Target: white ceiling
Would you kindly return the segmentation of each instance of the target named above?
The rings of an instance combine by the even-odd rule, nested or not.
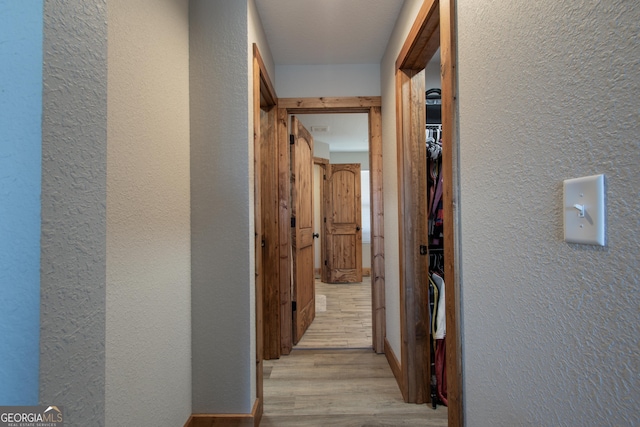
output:
[[[266,35],[273,58],[276,65],[380,64],[404,0],[256,0],[256,4]],[[318,114],[298,116],[307,129],[316,126],[328,126],[328,132],[312,132],[314,140],[330,144],[330,151],[368,151],[368,120],[365,114]]]
[[[361,64],[375,64],[380,63],[404,0],[256,0],[257,7],[275,63],[279,65]]]

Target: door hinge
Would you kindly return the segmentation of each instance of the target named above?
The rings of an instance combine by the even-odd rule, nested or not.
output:
[[[427,255],[428,253],[428,249],[426,245],[420,245],[420,255]]]
[[[327,260],[324,260],[324,265],[327,266],[328,264]]]
[[[295,138],[293,134],[290,134],[290,145],[294,145],[295,143]]]
[[[292,228],[296,227],[296,219],[295,217],[291,217],[291,226]]]
[[[296,301],[292,301],[292,310],[293,312],[297,311],[297,305]]]

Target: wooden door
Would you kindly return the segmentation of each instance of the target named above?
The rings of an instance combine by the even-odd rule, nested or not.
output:
[[[291,204],[292,210],[291,229],[293,276],[292,308],[293,314],[293,339],[294,345],[298,342],[315,317],[315,292],[313,238],[313,140],[310,134],[302,125],[295,116],[291,118]]]
[[[360,164],[330,164],[325,187],[325,229],[326,249],[325,260],[327,269],[329,283],[356,283],[362,281],[362,241],[361,218],[361,187]]]

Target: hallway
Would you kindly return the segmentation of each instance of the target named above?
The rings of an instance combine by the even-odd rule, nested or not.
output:
[[[440,407],[435,411],[427,405],[405,404],[395,379],[384,355],[377,355],[371,349],[371,311],[370,280],[367,276],[362,283],[333,285],[316,281],[316,318],[303,338],[290,355],[264,362],[264,412],[261,425],[266,427],[309,426],[447,426],[447,407]]]

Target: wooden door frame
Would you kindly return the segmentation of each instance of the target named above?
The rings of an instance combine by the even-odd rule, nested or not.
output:
[[[289,114],[368,113],[369,124],[369,151],[371,202],[371,255],[372,269],[371,273],[372,291],[372,321],[373,348],[376,353],[383,353],[386,330],[385,307],[383,205],[381,111],[381,97],[331,97],[309,98],[282,98],[278,100],[279,182],[280,230],[280,271],[281,323],[282,354],[288,354],[292,351],[291,330],[291,321],[290,262],[289,246],[290,231],[288,222],[290,217],[289,196],[289,158],[284,154],[288,148],[289,136],[287,121]]]
[[[277,97],[257,45],[253,44],[253,106],[254,156],[254,203],[255,245],[255,305],[256,339],[256,399],[252,413],[255,427],[259,426],[263,411],[263,359],[273,351],[273,342],[276,342],[279,350],[279,331],[267,328],[270,320],[279,316],[279,298],[269,295],[265,298],[267,279],[279,276],[279,264],[264,261],[279,257],[278,204],[268,202],[269,198],[266,193],[277,193],[277,189],[263,187],[264,183],[272,187],[278,183],[264,182],[264,172],[277,163],[277,135],[276,130],[277,106]],[[270,129],[267,135],[262,134],[262,110],[266,111]],[[267,144],[272,158],[261,158],[261,144]],[[268,200],[263,204],[263,196]],[[265,335],[268,339],[265,347]],[[272,308],[275,304],[276,310]]]
[[[324,227],[320,224],[318,228],[320,236],[319,238],[321,262],[320,267],[320,273],[321,281],[326,282],[327,280],[327,268],[322,261],[325,256],[326,245]],[[323,173],[323,176],[326,176],[330,160],[318,157],[314,157],[314,166],[318,165]],[[318,207],[314,206],[314,210],[319,208],[322,217],[324,213],[324,201],[325,193],[324,182],[319,184],[319,197],[320,203]]]
[[[396,84],[399,208],[401,221],[405,207],[403,185],[411,185],[403,178],[418,176],[417,171],[404,171],[402,147],[406,144],[404,138],[421,133],[422,137],[420,143],[424,142],[424,111],[424,82],[413,80],[414,76],[419,76],[439,47],[441,52],[441,68],[443,144],[442,156],[443,174],[444,240],[447,333],[446,351],[448,404],[448,426],[464,426],[462,392],[462,347],[460,331],[461,312],[460,297],[459,242],[459,209],[458,154],[457,113],[455,0],[424,0],[423,4],[396,61]],[[426,319],[414,315],[424,316],[424,311],[406,312],[414,301],[407,301],[409,297],[421,294],[420,281],[427,277],[419,277],[419,266],[413,266],[413,271],[406,270],[408,251],[415,252],[418,248],[408,247],[403,239],[407,231],[400,220],[400,259],[401,265],[400,284],[401,288],[402,380],[403,396],[414,399],[428,384],[429,376],[415,376],[411,368],[426,363],[422,352],[409,337],[420,336],[424,331],[416,330],[416,325],[421,325]]]

